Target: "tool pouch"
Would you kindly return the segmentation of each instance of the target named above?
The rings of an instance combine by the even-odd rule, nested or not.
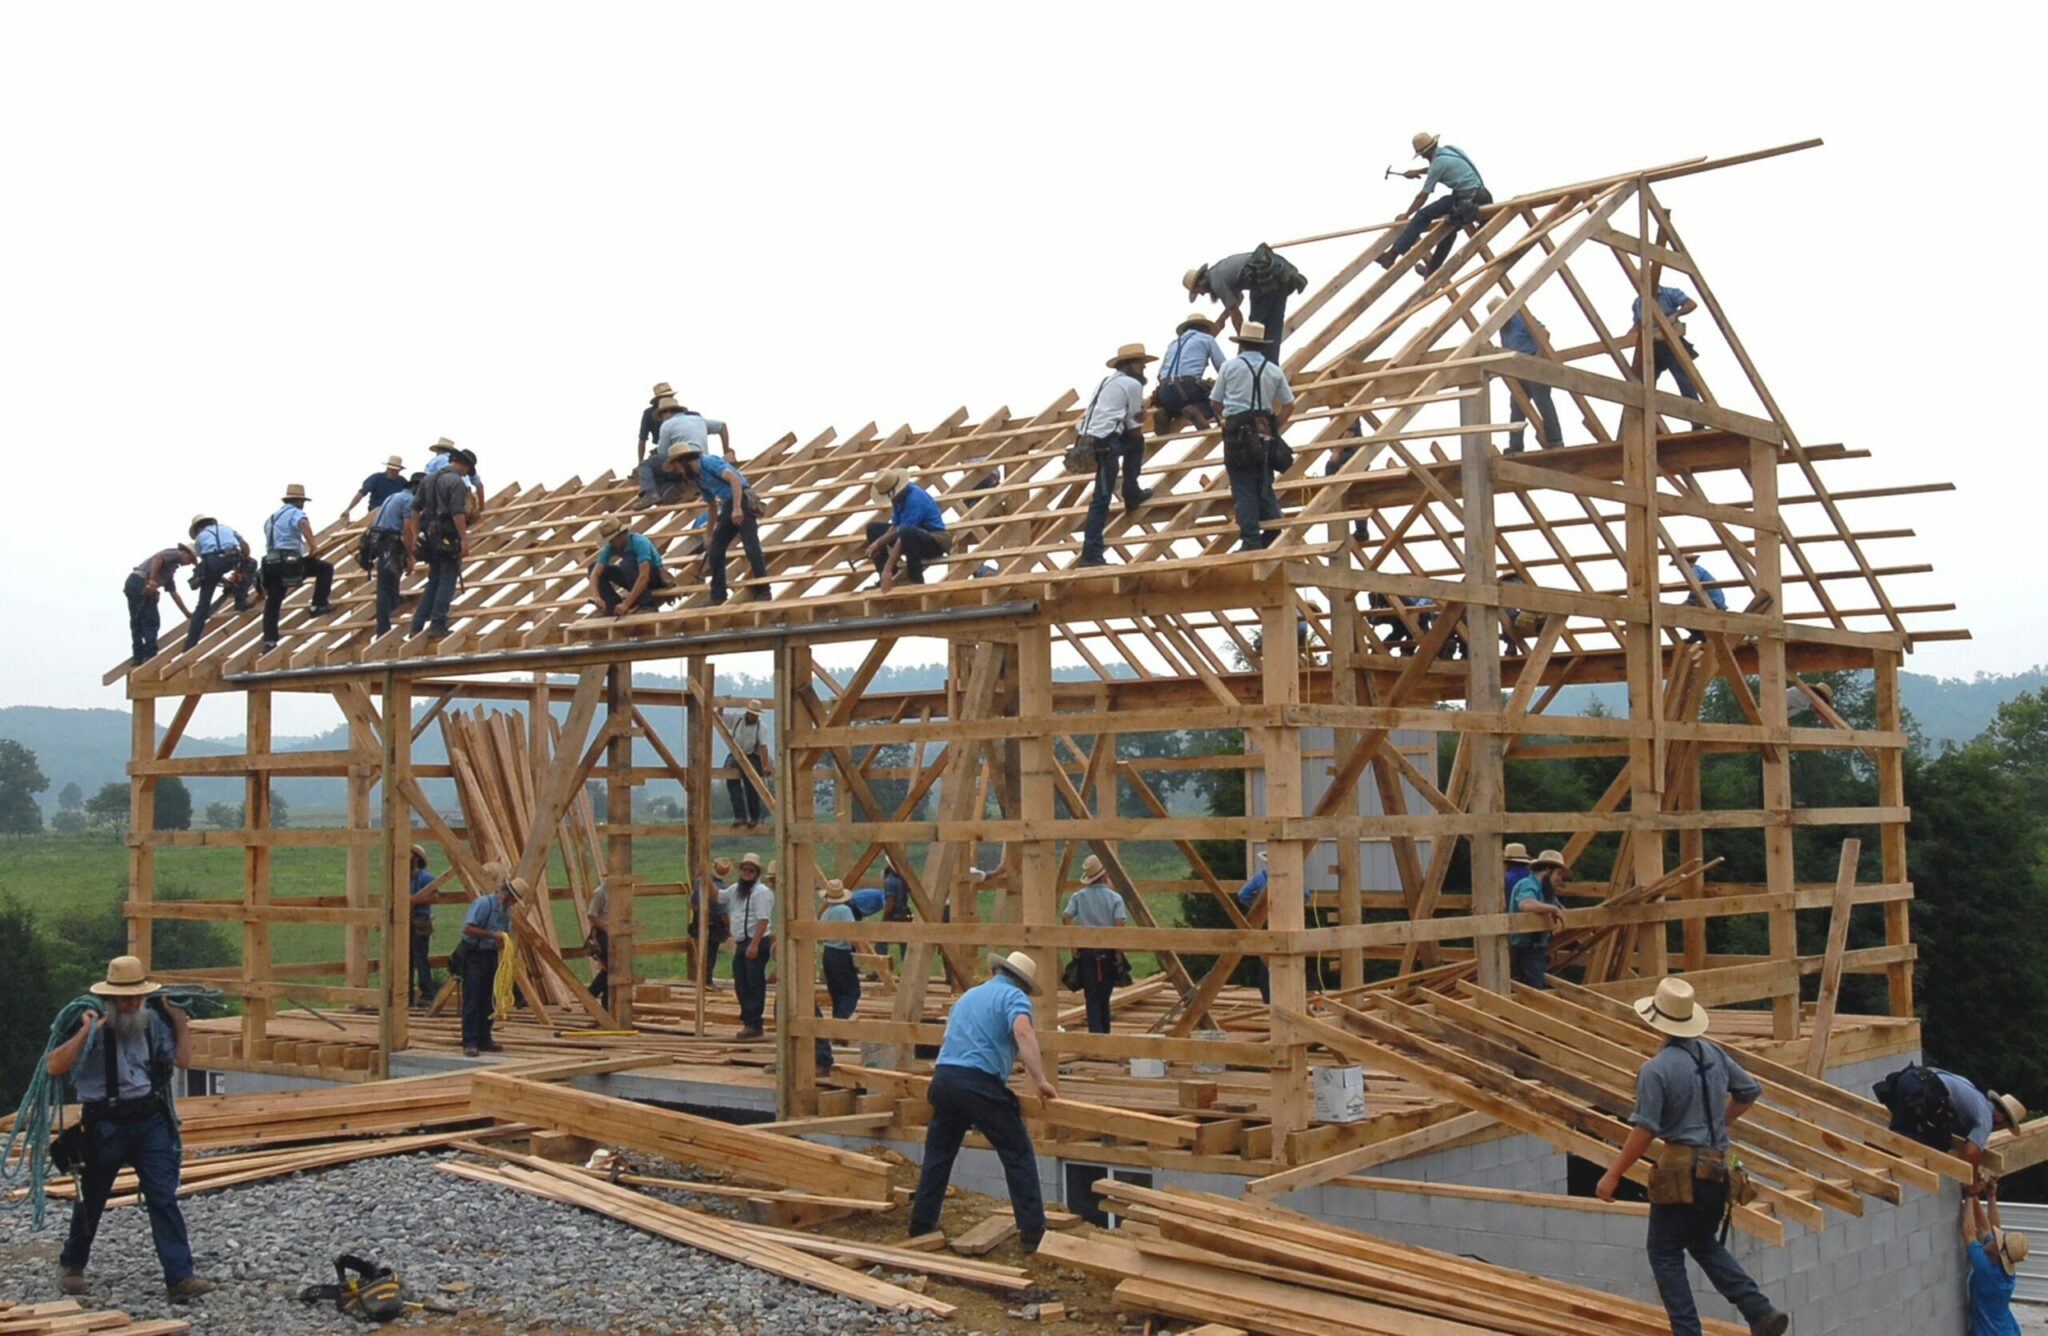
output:
[[[1653,1165],[1648,1185],[1648,1201],[1657,1206],[1690,1206],[1693,1202],[1694,1165],[1693,1148],[1667,1145]]]

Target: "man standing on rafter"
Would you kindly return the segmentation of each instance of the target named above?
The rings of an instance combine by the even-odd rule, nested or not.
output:
[[[1287,447],[1281,437],[1296,398],[1283,371],[1269,361],[1263,349],[1267,332],[1259,322],[1251,321],[1235,337],[1241,351],[1221,367],[1210,405],[1223,421],[1223,458],[1241,538],[1240,552],[1261,549],[1271,544],[1278,532],[1261,528],[1265,521],[1280,519],[1282,512],[1272,485],[1276,471],[1284,471]]]
[[[660,403],[663,398],[672,396],[672,389],[668,382],[658,382],[652,388],[652,396],[643,411],[638,432],[636,462],[644,462],[650,443],[656,439],[661,421]]]
[[[1084,529],[1084,540],[1078,564],[1085,567],[1107,565],[1103,536],[1112,497],[1116,494],[1121,471],[1123,500],[1127,513],[1143,505],[1151,495],[1138,484],[1145,440],[1142,427],[1145,365],[1158,359],[1148,354],[1141,343],[1125,344],[1106,363],[1111,373],[1100,382],[1077,428],[1080,441],[1092,444],[1097,473]]]
[[[1561,445],[1561,426],[1553,398],[1552,387],[1539,381],[1516,379],[1514,383],[1539,414],[1543,426],[1538,446],[1546,450]],[[1513,314],[1499,331],[1499,343],[1504,350],[1534,357],[1543,357],[1543,352],[1535,332],[1549,333],[1541,322],[1528,315],[1526,309]],[[1520,425],[1528,419],[1522,399],[1510,392],[1509,423],[1514,424],[1505,453],[1522,453],[1524,449],[1524,433]],[[1496,312],[1503,303],[1499,297],[1489,301],[1488,313]]]
[[[1654,377],[1670,372],[1678,394],[1699,402],[1702,397],[1685,366],[1673,351],[1660,324],[1652,324]],[[1684,346],[1687,360],[1697,359],[1697,351],[1686,337],[1681,319],[1697,309],[1697,302],[1680,288],[1659,285],[1654,292],[1655,302]],[[1634,345],[1641,329],[1643,317],[1642,303],[1639,295],[1632,305],[1632,323],[1624,338],[1629,344]],[[1637,369],[1632,359],[1631,370]]]
[[[1187,271],[1182,282],[1191,298],[1208,295],[1223,305],[1223,315],[1240,334],[1247,319],[1242,305],[1247,294],[1250,300],[1249,320],[1261,326],[1270,345],[1264,350],[1276,360],[1285,331],[1285,310],[1289,295],[1304,291],[1308,282],[1298,269],[1264,242],[1249,252],[1237,253]]]
[[[1400,218],[1406,220],[1403,229],[1380,257],[1381,266],[1390,269],[1439,220],[1449,216],[1451,224],[1428,259],[1417,264],[1417,272],[1425,277],[1434,274],[1447,258],[1459,230],[1477,221],[1479,209],[1494,202],[1475,164],[1463,150],[1441,142],[1439,135],[1425,131],[1414,134],[1412,141],[1416,155],[1428,161],[1427,169],[1411,169],[1401,175],[1422,178],[1421,189]],[[1433,203],[1426,203],[1431,192],[1441,183],[1449,193]]]

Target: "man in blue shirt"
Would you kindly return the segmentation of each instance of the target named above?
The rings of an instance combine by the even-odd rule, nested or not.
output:
[[[1968,1285],[1969,1321],[1968,1336],[2022,1336],[2011,1306],[2016,1284],[2016,1268],[2030,1253],[2026,1235],[2002,1227],[1996,1198],[1997,1182],[1995,1178],[1986,1182],[1981,1193],[1974,1187],[1966,1191],[1963,1205],[1962,1228],[1969,1268]]]
[[[410,848],[410,957],[412,991],[409,1001],[418,1005],[429,1005],[436,996],[436,984],[431,965],[432,906],[437,894],[435,877],[427,869],[427,856],[423,847],[416,844]]]
[[[764,600],[770,597],[767,566],[758,531],[759,503],[741,470],[726,460],[705,454],[701,446],[680,440],[666,449],[649,454],[648,464],[662,479],[655,496],[668,498],[671,486],[694,488],[706,506],[706,522],[712,527],[705,555],[709,571],[711,605],[727,602],[727,553],[735,535],[741,539],[755,584],[750,591],[751,597]]]
[[[375,578],[375,617],[378,637],[390,631],[392,616],[401,598],[400,580],[411,574],[414,564],[413,550],[417,541],[416,500],[415,490],[423,484],[425,474],[415,473],[407,487],[390,495],[374,508],[371,522],[363,535],[361,557]]]
[[[708,417],[676,402],[673,398],[656,405],[661,420],[657,433],[657,446],[672,451],[677,443],[693,445],[701,451],[707,450],[710,436],[714,434],[720,438],[723,460],[732,461],[733,454],[727,425],[724,421]]]
[[[1532,912],[1541,915],[1554,926],[1563,923],[1563,908],[1556,889],[1568,879],[1568,872],[1560,852],[1545,849],[1529,866],[1529,870],[1514,884],[1507,897],[1507,909],[1509,913]],[[1546,928],[1538,931],[1511,932],[1508,937],[1511,977],[1519,984],[1546,991],[1552,989],[1547,980],[1551,931]]]
[[[192,583],[198,591],[198,601],[190,617],[184,648],[192,649],[202,637],[218,591],[224,584],[231,592],[236,612],[249,611],[257,584],[257,567],[245,538],[204,512],[193,516],[187,529],[198,559]]]
[[[465,1057],[503,1050],[492,1038],[495,982],[503,939],[510,934],[512,908],[527,892],[525,880],[510,877],[502,864],[492,863],[485,868],[498,882],[494,889],[472,901],[462,928],[464,959],[462,970],[462,1040]]]
[[[192,616],[175,584],[178,569],[196,560],[195,550],[189,542],[155,552],[132,569],[123,586],[129,614],[132,662],[138,666],[157,655],[160,624],[159,595],[167,589],[182,614]]]
[[[79,1028],[49,1052],[45,1064],[51,1077],[71,1075],[83,1110],[86,1162],[78,1178],[78,1191],[60,1260],[59,1287],[69,1295],[86,1292],[85,1270],[110,1191],[121,1168],[132,1168],[148,1209],[152,1238],[171,1298],[194,1298],[216,1287],[194,1273],[185,1220],[177,1200],[181,1165],[181,1143],[162,1094],[174,1071],[188,1068],[192,1051],[187,1012],[162,1000],[150,1005],[144,1000],[159,990],[137,957],[123,956],[110,960],[105,979],[90,987],[105,1009],[84,1011]]]
[[[333,564],[319,557],[312,527],[302,507],[309,498],[301,484],[288,484],[279,508],[265,521],[266,553],[262,561],[261,576],[265,599],[263,614],[263,651],[276,649],[280,636],[279,623],[284,597],[310,574],[315,582],[309,616],[320,617],[335,611],[329,601],[334,572]]]
[[[1913,1065],[1890,1074],[1874,1087],[1875,1097],[1891,1111],[1890,1128],[1944,1153],[1954,1153],[1979,1171],[1979,1184],[1983,1181],[1981,1166],[1991,1132],[1999,1128],[2016,1128],[2027,1119],[2024,1105],[2014,1096],[1980,1089],[1972,1080],[1937,1067]]]
[[[1478,210],[1494,202],[1476,167],[1465,151],[1441,142],[1439,135],[1419,131],[1411,141],[1416,154],[1429,162],[1427,169],[1411,169],[1401,175],[1422,178],[1422,186],[1404,214],[1405,226],[1379,258],[1382,267],[1391,269],[1436,221],[1447,217],[1452,221],[1430,257],[1417,265],[1417,272],[1426,277],[1436,272],[1447,258],[1460,229],[1477,221]],[[1424,204],[1432,190],[1442,184],[1449,193],[1433,203]]]
[[[387,457],[383,471],[368,476],[348,503],[338,518],[346,521],[357,502],[368,499],[369,511],[373,516],[387,499],[409,489],[412,484],[405,478],[403,457],[395,454]]]
[[[647,537],[631,531],[623,517],[613,516],[600,523],[601,546],[589,565],[591,596],[612,616],[624,616],[643,607],[659,608],[675,596],[660,553]]]
[[[829,939],[822,943],[823,974],[835,1019],[846,1019],[854,1016],[861,994],[860,976],[853,962],[853,942]],[[867,915],[857,912],[853,903],[854,893],[849,893],[840,878],[826,880],[822,894],[823,911],[820,916],[822,922],[855,922]]]
[[[1208,401],[1209,384],[1204,375],[1210,367],[1220,369],[1225,358],[1213,332],[1216,324],[1201,313],[1192,313],[1176,328],[1176,335],[1161,358],[1158,387],[1154,395],[1155,431],[1164,436],[1182,416],[1191,420],[1197,426],[1204,429],[1215,426],[1215,417]]]
[[[1727,611],[1727,598],[1725,592],[1714,583],[1715,577],[1699,562],[1683,556],[1673,556],[1670,563],[1681,571],[1690,571],[1692,578],[1704,592],[1709,603],[1716,611]],[[1682,606],[1701,606],[1699,594],[1689,588]],[[1686,633],[1685,638],[1688,642],[1698,643],[1704,640],[1706,632],[1696,629]]]
[[[1296,398],[1282,369],[1271,362],[1264,348],[1267,330],[1260,322],[1250,321],[1234,337],[1241,350],[1221,368],[1210,402],[1223,424],[1223,459],[1240,535],[1239,552],[1265,549],[1279,533],[1262,525],[1283,515],[1274,490],[1274,442],[1280,442]]]
[[[1021,1117],[1019,1100],[1006,1083],[1013,1065],[1020,1057],[1041,1101],[1057,1099],[1059,1091],[1040,1058],[1030,999],[1038,990],[1036,963],[1022,951],[1004,956],[989,953],[990,979],[963,992],[952,1008],[925,1097],[931,1106],[919,1179],[911,1207],[909,1233],[913,1238],[938,1230],[945,1193],[961,1142],[969,1128],[980,1133],[1000,1157],[1023,1250],[1036,1251],[1046,1226],[1035,1152]]]
[[[892,588],[900,560],[905,582],[923,584],[926,564],[948,556],[953,545],[940,508],[928,490],[913,481],[901,470],[885,467],[870,480],[873,494],[889,499],[892,512],[888,521],[871,521],[865,526],[866,551],[880,577],[880,589],[885,592]]]
[[[1514,383],[1522,393],[1510,395],[1509,422],[1514,424],[1505,453],[1515,454],[1524,452],[1524,434],[1519,425],[1527,420],[1524,399],[1536,407],[1543,428],[1538,447],[1545,449],[1554,448],[1562,444],[1562,431],[1550,386],[1538,381],[1516,379]],[[1499,343],[1504,350],[1534,357],[1544,357],[1543,347],[1536,336],[1539,331],[1547,338],[1548,330],[1524,310],[1513,314],[1499,332]],[[1496,311],[1502,304],[1502,299],[1494,298],[1489,303],[1489,312]]]
[[[1674,353],[1660,325],[1652,327],[1654,374],[1660,377],[1668,371],[1672,376],[1675,390],[1683,397],[1697,401],[1702,397],[1683,362]],[[1653,293],[1658,308],[1670,322],[1684,348],[1687,360],[1696,359],[1697,351],[1685,337],[1683,325],[1678,323],[1681,318],[1697,309],[1697,302],[1680,288],[1659,285]],[[1632,345],[1637,341],[1643,318],[1642,304],[1639,296],[1632,304],[1632,325],[1623,338]],[[1630,370],[1636,370],[1632,354]]]
[[[1103,863],[1096,855],[1088,855],[1082,866],[1083,885],[1071,894],[1062,912],[1063,924],[1103,928],[1123,927],[1127,921],[1127,908],[1121,895],[1108,883]],[[1121,953],[1113,948],[1082,947],[1074,950],[1086,1009],[1086,1025],[1090,1033],[1110,1034],[1112,1018],[1111,998],[1120,972]]]

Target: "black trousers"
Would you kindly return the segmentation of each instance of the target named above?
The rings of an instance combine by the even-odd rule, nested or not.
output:
[[[862,991],[861,981],[850,950],[827,947],[822,951],[824,981],[832,1004],[833,1019],[846,1019],[854,1016]]]
[[[765,806],[761,794],[745,773],[730,776],[726,781],[728,795],[736,822],[750,826],[760,824],[765,816]],[[762,768],[762,755],[759,751],[746,757],[758,774]]]
[[[410,935],[409,965],[414,987],[421,1002],[431,1002],[435,995],[436,987],[431,964],[431,934],[419,932],[416,924],[414,930]]]
[[[902,580],[909,583],[924,583],[925,566],[944,557],[947,551],[932,533],[922,528],[909,528],[899,533],[898,537],[903,563]],[[867,543],[871,545],[893,527],[888,522],[877,521],[868,523],[865,530]],[[872,560],[878,573],[884,568],[888,558],[886,550]]]
[[[288,591],[278,563],[265,562],[262,567],[262,587],[265,593],[263,613],[263,638],[267,643],[279,639],[279,623],[282,603]],[[313,581],[312,606],[323,606],[328,603],[335,570],[331,563],[308,555],[302,559],[303,570]]]
[[[1547,978],[1549,967],[1549,949],[1547,944],[1520,946],[1510,944],[1509,952],[1511,977],[1517,983],[1548,992],[1552,987]]]
[[[753,576],[758,580],[767,577],[767,565],[760,540],[756,515],[743,506],[743,522],[737,526],[733,523],[728,509],[721,507],[709,541],[707,556],[710,574],[710,601],[714,604],[724,603],[727,597],[727,551],[734,537],[739,535]]]
[[[1076,953],[1086,1009],[1086,1024],[1089,1033],[1108,1034],[1111,1029],[1111,999],[1118,972],[1118,952],[1112,949],[1080,948]]]
[[[237,553],[233,559],[220,559],[210,556],[201,559],[197,572],[197,602],[189,622],[185,645],[188,650],[194,647],[202,636],[225,578],[229,573],[238,573],[238,578],[232,589],[235,610],[247,611],[253,595],[255,579],[255,563]]]
[[[969,1129],[979,1132],[990,1144],[1002,1163],[1021,1242],[1027,1251],[1035,1249],[1046,1227],[1035,1152],[1022,1120],[1017,1097],[1001,1080],[979,1069],[952,1064],[935,1065],[926,1097],[934,1110],[928,1123],[920,1175],[911,1208],[909,1230],[912,1237],[938,1229],[945,1192],[963,1137]]]
[[[589,991],[601,1005],[609,1007],[609,982],[608,975],[609,953],[609,933],[602,927],[592,926],[589,931],[589,942],[593,955],[594,971]]]
[[[131,572],[124,585],[124,595],[127,601],[131,638],[131,657],[138,665],[154,657],[158,651],[158,636],[160,628],[159,595],[146,592],[148,583],[143,576]]]
[[[1286,292],[1272,293],[1252,292],[1249,299],[1250,319],[1262,323],[1268,337],[1261,348],[1270,359],[1277,363],[1284,330],[1285,312],[1288,296]]]
[[[734,941],[733,977],[743,1029],[762,1029],[766,999],[766,971],[772,956],[773,937],[763,935],[757,956],[749,959],[747,942]]]
[[[472,939],[462,974],[462,1041],[465,1048],[484,1048],[492,1041],[493,1019],[493,990],[500,954],[498,950],[478,949]]]

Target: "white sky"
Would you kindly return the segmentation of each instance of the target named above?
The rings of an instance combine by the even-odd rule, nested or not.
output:
[[[1180,271],[1236,248],[1390,217],[1413,187],[1380,177],[1424,126],[1471,151],[1499,197],[1608,172],[1825,136],[1825,149],[1658,187],[1801,437],[1871,449],[1875,458],[1830,475],[1835,489],[1953,478],[1962,491],[1852,512],[1864,527],[1914,526],[1918,540],[1879,547],[1880,564],[1935,564],[1935,576],[1887,582],[1898,602],[1955,602],[1975,641],[1924,647],[1908,667],[1946,675],[2014,671],[2048,659],[2029,539],[2039,539],[2041,426],[2030,394],[1995,390],[2035,339],[2041,283],[2019,223],[2038,196],[2040,17],[2027,6],[1946,6],[1935,23],[1827,7],[1466,4],[1444,32],[1372,5],[1023,5],[1008,23],[990,6],[23,5],[0,8],[0,426],[14,505],[0,535],[0,619],[15,643],[0,660],[0,704],[121,705],[98,677],[127,647],[120,580],[202,508],[252,532],[288,480],[307,484],[323,524],[388,452],[415,458],[442,433],[476,449],[488,483],[553,481],[627,465],[646,387],[666,378],[696,407],[729,420],[742,455],[784,433],[1039,409],[1130,338],[1161,344],[1185,309]],[[280,732],[321,728],[329,712],[280,706]],[[224,709],[201,715],[197,734],[240,729]]]

